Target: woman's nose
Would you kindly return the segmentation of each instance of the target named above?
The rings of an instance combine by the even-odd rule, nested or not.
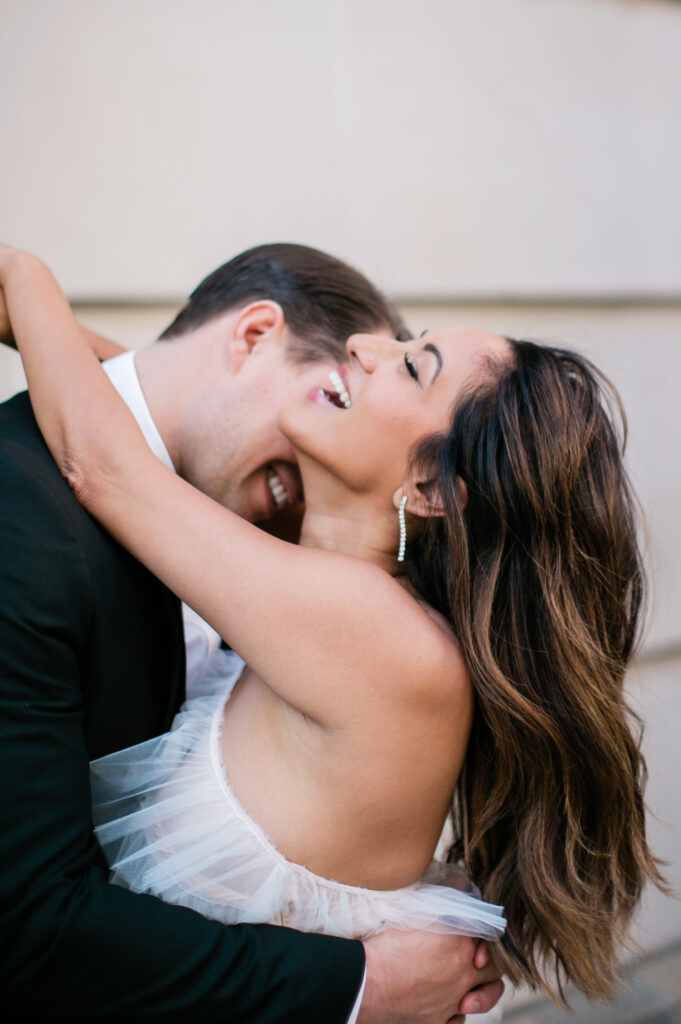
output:
[[[397,344],[394,340],[377,335],[358,335],[350,336],[347,342],[346,347],[350,357],[355,357],[364,371],[372,374],[377,368],[380,362],[392,354],[390,350]]]

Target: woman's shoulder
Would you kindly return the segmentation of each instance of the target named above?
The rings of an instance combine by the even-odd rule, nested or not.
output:
[[[396,635],[407,639],[410,655],[402,664],[401,681],[408,697],[414,696],[422,703],[424,698],[430,698],[436,706],[445,700],[450,707],[453,698],[468,700],[472,692],[470,677],[460,644],[451,622],[444,615],[429,604],[405,577],[395,577],[393,583],[394,603],[391,602],[390,614],[394,616],[392,627]]]

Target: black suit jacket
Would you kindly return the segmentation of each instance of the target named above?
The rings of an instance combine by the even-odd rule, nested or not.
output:
[[[76,502],[52,461],[36,425],[26,393],[0,406],[0,1016],[4,1021],[42,1016],[143,1017],[240,1022],[345,1022],[359,986],[364,964],[362,944],[267,926],[224,927],[193,912],[107,884],[107,871],[92,833],[88,760],[166,731],[184,694],[184,651],[179,603],[158,580],[115,543]]]

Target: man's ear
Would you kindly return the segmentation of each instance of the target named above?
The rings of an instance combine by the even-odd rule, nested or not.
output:
[[[285,325],[284,312],[279,304],[271,300],[262,300],[251,302],[240,311],[233,322],[227,341],[229,362],[233,374],[237,374],[242,368],[249,356],[258,351],[266,341],[283,341]]]

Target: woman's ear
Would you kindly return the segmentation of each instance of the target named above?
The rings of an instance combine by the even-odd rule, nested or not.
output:
[[[411,479],[396,491],[393,496],[393,507],[398,510],[402,496],[407,495],[406,512],[424,518],[444,517],[445,511],[441,491],[436,481]],[[466,483],[457,475],[456,480],[460,493],[463,509],[467,508],[468,494]]]
[[[393,506],[398,509],[403,496],[407,495],[406,513],[424,518],[440,517],[444,515],[444,509],[440,491],[435,481],[422,481],[411,479],[396,491],[393,496]]]
[[[257,300],[244,307],[234,320],[227,340],[229,364],[233,374],[237,374],[242,368],[248,357],[255,353],[265,342],[283,340],[286,318],[280,305],[272,300]]]

